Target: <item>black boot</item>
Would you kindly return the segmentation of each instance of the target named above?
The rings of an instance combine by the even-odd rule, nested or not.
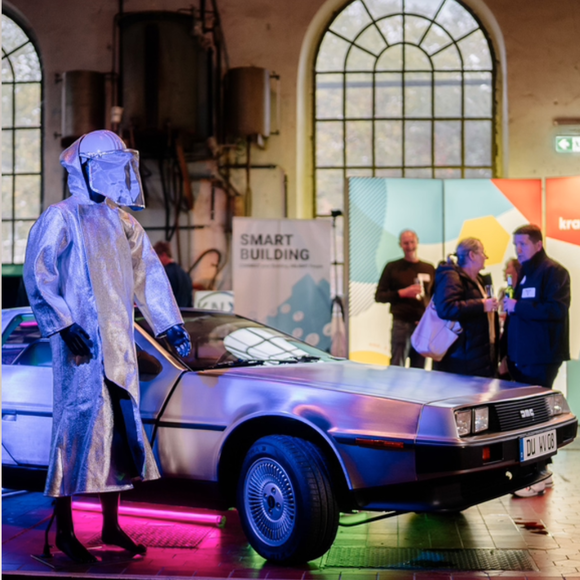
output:
[[[77,563],[84,564],[94,563],[98,562],[97,558],[90,553],[81,543],[75,535],[72,516],[72,498],[68,496],[56,498],[55,503],[56,525],[56,534],[55,543],[58,549],[68,556],[72,560]]]
[[[145,554],[147,549],[144,545],[135,543],[121,528],[118,521],[118,511],[120,496],[120,492],[112,492],[108,493],[101,493],[100,496],[102,506],[103,518],[102,539],[104,543],[118,546],[135,554]]]

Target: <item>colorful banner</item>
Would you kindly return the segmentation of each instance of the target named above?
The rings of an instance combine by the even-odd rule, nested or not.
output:
[[[571,329],[570,342],[572,359],[580,360],[580,328],[577,323],[580,319],[580,177],[570,177],[568,178],[556,178],[546,179],[546,250],[551,257],[561,263],[570,272],[572,293],[570,315]]]
[[[518,226],[531,222],[541,225],[542,205],[541,180],[474,179],[456,180],[365,178],[350,178],[349,183],[348,219],[349,355],[351,359],[369,363],[388,364],[390,357],[390,330],[392,322],[388,305],[374,302],[374,295],[381,272],[387,262],[401,258],[404,254],[398,245],[398,235],[405,229],[413,229],[419,236],[419,259],[436,265],[455,249],[459,239],[472,236],[481,239],[489,258],[485,271],[491,274],[496,292],[504,285],[503,270],[506,261],[515,256],[512,241],[512,233]]]
[[[235,297],[235,312],[279,329],[323,350],[329,350],[331,342],[330,254],[331,238],[331,222],[320,220],[306,220],[234,218],[232,247],[233,255],[233,289]]]

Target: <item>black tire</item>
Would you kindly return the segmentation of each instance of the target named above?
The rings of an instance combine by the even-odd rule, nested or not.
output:
[[[308,441],[285,435],[273,435],[259,439],[249,450],[243,463],[237,489],[237,504],[242,527],[252,547],[264,558],[282,564],[303,563],[320,557],[329,549],[335,539],[338,528],[339,512],[323,457],[318,448]]]

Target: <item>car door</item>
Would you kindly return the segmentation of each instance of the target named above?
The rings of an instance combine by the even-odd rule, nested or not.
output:
[[[41,337],[37,324],[32,314],[22,311],[3,313],[3,318],[10,316],[10,321],[3,320],[2,353],[2,465],[35,466],[47,466],[50,447],[52,424],[52,360],[49,341]]]

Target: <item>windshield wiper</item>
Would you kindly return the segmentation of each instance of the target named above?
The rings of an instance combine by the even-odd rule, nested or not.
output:
[[[223,368],[241,367],[254,366],[258,366],[263,365],[266,361],[259,359],[249,359],[245,360],[240,359],[236,360],[219,362],[205,370],[209,370]]]
[[[298,356],[290,357],[286,359],[279,359],[274,362],[277,362],[279,364],[293,364],[305,362],[316,362],[321,360],[321,357],[310,355],[304,355]]]

